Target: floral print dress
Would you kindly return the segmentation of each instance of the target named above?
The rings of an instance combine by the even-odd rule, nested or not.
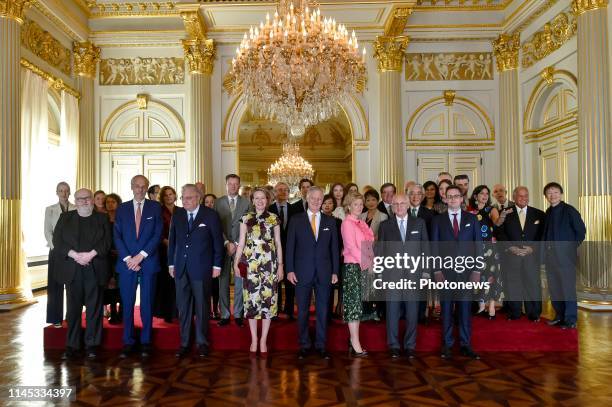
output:
[[[270,319],[276,316],[278,311],[277,298],[277,279],[276,274],[278,265],[276,244],[274,237],[274,227],[280,224],[278,217],[274,214],[265,211],[259,215],[253,212],[248,213],[242,217],[241,222],[245,224],[247,228],[245,243],[242,260],[247,264],[247,276],[243,283],[243,291],[245,318],[250,319]]]

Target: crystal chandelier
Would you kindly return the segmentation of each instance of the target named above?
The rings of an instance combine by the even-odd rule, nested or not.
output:
[[[314,175],[314,171],[312,165],[301,156],[299,150],[299,144],[290,140],[283,145],[283,152],[279,158],[268,168],[268,183],[273,186],[282,181],[288,184],[291,194],[297,192],[299,181],[304,178],[312,179]]]
[[[280,0],[273,18],[267,15],[265,23],[261,22],[259,27],[251,27],[236,51],[228,77],[234,91],[243,90],[246,101],[256,115],[275,120],[287,126],[294,137],[302,136],[307,127],[328,119],[340,112],[339,103],[364,89],[366,79],[365,50],[361,56],[354,30],[350,36],[346,27],[330,18],[323,18],[319,10],[310,9],[311,0],[294,0],[296,5],[288,0]]]

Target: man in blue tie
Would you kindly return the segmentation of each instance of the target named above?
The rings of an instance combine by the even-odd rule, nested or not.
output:
[[[460,256],[471,256],[475,258],[481,255],[483,245],[475,243],[482,240],[480,232],[480,224],[475,215],[461,209],[463,201],[463,190],[457,186],[453,185],[447,188],[446,195],[448,210],[440,215],[433,218],[431,227],[432,231],[433,251],[435,255],[443,257],[450,256],[456,258]],[[475,359],[481,358],[471,348],[471,298],[469,290],[441,290],[442,343],[441,358],[446,359],[452,359],[451,351],[454,342],[453,333],[453,306],[458,314],[461,351],[462,355]],[[434,271],[436,282],[467,282],[474,278],[475,270],[461,270],[453,268]]]
[[[199,357],[207,357],[209,350],[209,344],[207,336],[212,279],[219,277],[223,263],[223,237],[220,219],[217,212],[200,204],[201,196],[197,186],[193,184],[186,184],[182,189],[182,196],[183,208],[177,208],[172,218],[169,237],[168,254],[169,273],[175,279],[177,304],[179,315],[181,345],[175,356],[181,358],[189,353],[190,334],[194,309],[196,314],[195,335]]]
[[[123,308],[123,339],[124,347],[119,357],[126,358],[135,350],[135,344],[133,319],[137,288],[140,284],[140,313],[143,326],[140,337],[141,353],[142,357],[148,357],[152,351],[151,341],[152,333],[152,311],[155,289],[156,275],[160,269],[158,251],[161,240],[162,228],[161,207],[159,203],[144,198],[150,182],[142,175],[135,175],[131,181],[131,188],[134,195],[134,199],[124,203],[117,209],[114,227],[114,242],[118,252],[118,257],[116,268],[119,275],[120,291]]]

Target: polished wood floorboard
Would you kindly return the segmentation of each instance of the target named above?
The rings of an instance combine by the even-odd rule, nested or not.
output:
[[[467,405],[472,406],[612,406],[612,313],[579,312],[580,353],[515,353],[483,354],[481,361],[472,361],[456,356],[452,362],[442,361],[437,354],[422,354],[414,360],[392,360],[384,353],[373,354],[366,359],[351,359],[345,354],[335,354],[328,362],[314,356],[299,362],[293,352],[272,353],[266,360],[250,359],[247,352],[213,352],[206,360],[194,356],[178,361],[172,352],[157,352],[150,360],[142,361],[137,357],[121,361],[116,352],[103,352],[96,361],[62,361],[60,351],[44,352],[42,334],[46,296],[41,295],[37,304],[15,311],[0,314],[0,405],[18,405],[7,402],[7,388],[18,385],[77,386],[77,405],[113,405],[228,406],[234,405],[287,406],[421,406]]]

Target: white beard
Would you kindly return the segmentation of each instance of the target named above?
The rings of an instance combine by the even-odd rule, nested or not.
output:
[[[88,217],[92,215],[93,211],[93,205],[87,205],[89,206],[85,206],[77,207],[77,211],[79,216],[84,217]]]

